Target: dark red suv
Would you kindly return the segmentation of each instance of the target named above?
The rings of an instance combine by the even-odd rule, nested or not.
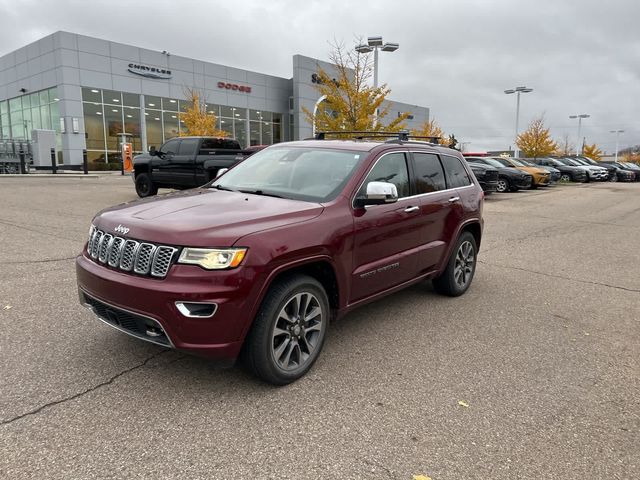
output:
[[[452,296],[464,294],[473,279],[482,232],[483,192],[459,152],[424,142],[404,141],[400,139],[384,141],[338,140],[311,140],[274,145],[254,155],[202,188],[127,203],[107,209],[95,216],[86,248],[77,258],[77,276],[81,302],[92,309],[102,321],[126,333],[151,342],[214,359],[234,360],[241,355],[259,377],[274,384],[287,384],[306,374],[320,353],[330,320],[338,319],[352,309],[425,279],[432,279],[436,291]]]

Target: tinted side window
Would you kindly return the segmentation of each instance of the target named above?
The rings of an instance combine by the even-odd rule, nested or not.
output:
[[[443,155],[441,158],[444,168],[446,176],[448,188],[462,187],[472,184],[461,162],[458,158],[446,155]]]
[[[414,170],[416,178],[417,194],[427,193],[446,189],[444,173],[440,162],[437,155],[424,153],[414,153]]]
[[[205,138],[202,142],[201,149],[218,149],[223,148],[223,139],[217,138]]]
[[[160,148],[160,152],[164,154],[176,154],[178,148],[179,140],[171,140],[167,142]]]
[[[178,152],[179,155],[192,156],[195,154],[198,145],[199,139],[194,138],[192,139],[183,139],[180,144]]]
[[[384,156],[379,159],[373,168],[369,173],[358,195],[363,197],[366,193],[366,185],[370,182],[374,181],[387,182],[394,184],[397,189],[399,198],[406,197],[410,195],[409,179],[407,165],[404,153],[392,153]]]

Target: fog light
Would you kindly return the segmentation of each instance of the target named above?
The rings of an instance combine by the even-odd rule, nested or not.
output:
[[[217,304],[213,303],[199,302],[175,302],[176,307],[181,314],[186,317],[193,318],[208,318],[212,317],[215,313],[217,309]]]

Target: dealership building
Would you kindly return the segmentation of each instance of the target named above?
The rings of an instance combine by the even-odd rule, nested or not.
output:
[[[89,161],[103,161],[118,156],[122,137],[132,144],[134,152],[146,151],[149,146],[158,146],[183,130],[181,114],[187,108],[186,91],[190,87],[204,92],[208,110],[218,117],[218,126],[245,146],[301,139],[313,136],[312,127],[303,110],[313,111],[321,101],[316,85],[318,67],[334,75],[334,65],[298,54],[292,57],[293,74],[291,78],[279,77],[86,36],[60,31],[0,57],[0,143],[31,140],[39,130],[54,131],[58,164],[74,167],[82,164],[83,150],[87,150]],[[429,108],[389,101],[389,119],[409,111],[410,116],[406,123],[409,128],[414,128],[429,119]]]

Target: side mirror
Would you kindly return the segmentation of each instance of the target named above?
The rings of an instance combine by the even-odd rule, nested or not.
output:
[[[216,174],[216,178],[220,177],[221,176],[229,170],[229,168],[222,168],[218,170]]]
[[[398,201],[398,195],[397,188],[393,183],[374,181],[367,184],[365,196],[358,198],[358,206],[363,207],[367,205],[377,205],[394,203]]]
[[[148,151],[151,156],[155,156],[157,155],[157,151],[155,146],[150,146],[148,150]]]

